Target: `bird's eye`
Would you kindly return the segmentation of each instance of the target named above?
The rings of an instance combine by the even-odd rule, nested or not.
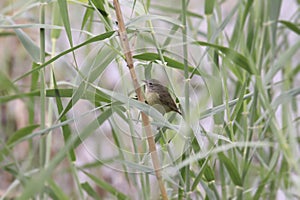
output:
[[[149,85],[152,86],[154,84],[150,82]]]

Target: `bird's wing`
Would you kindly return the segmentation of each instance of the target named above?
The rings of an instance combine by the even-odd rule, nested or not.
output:
[[[168,105],[171,109],[171,110],[176,111],[178,111],[177,105],[175,103],[173,99],[166,88],[164,88],[165,90],[159,94],[159,98],[162,104],[164,105]]]

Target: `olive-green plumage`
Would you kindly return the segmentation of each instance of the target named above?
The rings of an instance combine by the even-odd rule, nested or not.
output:
[[[146,83],[145,94],[145,96],[147,103],[155,108],[160,112],[163,114],[168,113],[166,112],[174,111],[180,114],[181,114],[176,105],[169,92],[167,87],[163,86],[158,80],[154,79],[149,79],[149,80],[142,81]]]

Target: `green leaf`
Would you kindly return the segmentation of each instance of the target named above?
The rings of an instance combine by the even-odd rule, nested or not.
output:
[[[109,15],[107,11],[105,10],[104,3],[105,5],[104,0],[91,0],[92,2],[98,10],[102,16],[106,19],[107,19],[108,15]]]
[[[61,15],[59,11],[59,7],[57,2],[53,2],[52,17],[52,24],[54,25],[61,26],[62,24],[62,20]],[[60,29],[52,29],[51,32],[51,38],[54,39],[58,39],[60,35],[61,31]]]
[[[218,77],[212,76],[208,76],[204,78],[207,84],[206,83],[209,93],[211,96],[213,102],[213,106],[215,107],[221,105],[223,102],[223,93],[222,80]],[[216,124],[223,124],[224,120],[224,112],[218,112],[220,113],[215,113],[214,118],[215,125]]]
[[[0,70],[0,98],[2,97],[3,93],[9,93],[11,90],[17,92],[18,90],[18,89],[15,85],[10,79],[7,75]],[[0,102],[1,104],[1,99]]]
[[[278,17],[279,17],[282,5],[282,0],[272,0],[272,2],[268,3],[269,7],[268,15],[269,19],[271,22],[275,22],[278,21]],[[276,45],[277,43],[277,36],[276,38],[277,32],[277,27],[278,29],[277,23],[272,23],[270,27],[271,27],[271,31],[270,32],[272,36],[272,41],[271,41],[273,45]]]
[[[299,23],[297,26],[296,24],[289,21],[281,20],[278,21],[278,22],[284,25],[288,28],[294,32],[298,35],[300,34],[300,32]]]
[[[244,103],[244,98],[245,94],[248,81],[245,81],[243,84],[241,90],[240,88],[240,92],[237,103],[230,117],[232,122],[233,121],[236,119],[236,118],[241,108],[243,101]]]
[[[222,52],[226,57],[227,58],[231,60],[236,64],[244,69],[251,74],[256,74],[258,73],[256,68],[251,67],[251,66],[247,58],[241,54],[229,48],[222,46],[209,43],[200,41],[193,42],[193,44],[196,44],[202,46],[206,46],[211,47]]]
[[[81,25],[81,29],[83,30],[89,18],[92,18],[93,14],[93,10],[89,8],[86,8],[82,21]]]
[[[62,120],[62,119],[71,108],[82,98],[86,89],[87,85],[85,82],[81,82],[79,86],[74,92],[66,107],[62,110],[60,114],[59,119]]]
[[[272,170],[270,170],[269,174],[268,172],[264,179],[259,182],[258,187],[255,193],[255,194],[252,199],[254,200],[258,200],[261,199],[263,191],[264,191],[268,182],[268,180],[269,182],[271,178],[274,173],[274,172],[273,168]]]
[[[0,37],[14,36],[16,35],[14,34],[16,33],[7,31],[4,31],[0,32]]]
[[[89,86],[86,82],[94,82],[101,74],[117,55],[115,51],[108,47],[103,47],[99,53],[93,61],[92,65],[87,65],[82,68],[82,72],[87,77],[83,77],[87,80],[80,79],[82,78],[78,76],[78,82],[80,82],[78,87],[73,94],[72,97],[68,103],[64,110],[61,114],[61,116],[65,115],[78,101],[79,99],[83,98],[83,97]],[[98,94],[102,95],[104,98],[108,96],[99,90],[96,89]],[[93,100],[97,100],[96,98]]]
[[[253,5],[253,1],[255,0],[248,0],[246,5],[242,16],[243,16],[242,19],[241,26],[244,27],[247,16],[249,13],[249,11],[252,5]]]
[[[56,104],[58,112],[60,115],[63,111],[63,106],[62,101],[60,97],[59,90],[57,89],[57,85],[55,75],[53,71],[52,72],[53,82],[56,95]],[[72,134],[71,129],[69,125],[70,124],[65,124],[67,125],[62,126],[62,129],[64,138],[64,142],[67,143],[67,141],[71,138]],[[69,154],[72,161],[76,161],[76,156],[73,148],[71,148]],[[62,122],[67,121],[67,116],[65,115],[63,115],[60,120]]]
[[[213,13],[214,3],[215,5],[215,0],[205,0],[205,15],[210,15]]]
[[[40,60],[40,49],[23,30],[19,29],[14,29],[15,32],[18,38],[28,53],[30,55],[34,62],[38,63]]]
[[[33,73],[32,72],[31,78],[31,82],[30,91],[33,91],[38,89],[39,87],[39,82],[38,84],[39,76],[39,72],[37,71]],[[40,66],[36,63],[34,61],[32,64],[32,69],[34,69]]]
[[[81,132],[74,142],[74,148],[78,147],[80,144],[84,142],[86,138],[90,135],[97,129],[106,121],[108,120],[110,116],[114,113],[113,109],[108,109],[104,111],[97,117],[97,119],[92,122],[85,127]]]
[[[10,136],[10,137],[7,142],[8,145],[10,145],[14,143],[19,140],[23,140],[21,139],[32,133],[34,129],[35,131],[35,129],[40,126],[36,124],[32,124],[34,125],[30,125],[25,127],[18,130]]]
[[[86,90],[84,94],[84,95],[80,98],[92,101],[110,103],[110,97],[98,90],[97,89],[96,93],[93,91]],[[26,93],[22,93],[13,95],[0,96],[0,104],[6,103],[13,100],[18,99],[31,97],[40,96],[40,91],[36,90],[31,92]],[[50,89],[46,90],[46,97],[57,97],[57,96],[59,92],[59,96],[64,98],[68,98],[72,97],[75,90],[76,89]]]
[[[223,164],[224,164],[231,179],[235,185],[242,187],[243,185],[242,180],[238,172],[238,170],[234,164],[233,164],[231,160],[224,155],[224,153],[220,152],[219,154],[218,152],[218,157]]]
[[[274,145],[273,143],[267,142],[261,142],[258,141],[254,142],[246,142],[248,143],[242,142],[234,142],[219,146],[216,147],[211,150],[207,151],[202,151],[192,155],[182,162],[178,164],[175,168],[178,170],[185,166],[189,165],[193,163],[202,159],[206,158],[211,155],[215,155],[216,154],[225,152],[231,149],[233,149],[239,147],[249,147],[258,148],[273,147]]]
[[[57,185],[52,179],[49,179],[48,183],[49,187],[47,187],[47,192],[52,199],[63,200],[67,200],[69,199],[67,195],[63,192],[62,188]]]
[[[91,198],[92,196],[92,199],[98,199],[96,200],[100,199],[99,200],[101,199],[98,195],[96,191],[92,188],[88,182],[85,182],[81,184],[81,186],[87,193]]]
[[[130,198],[106,182],[87,172],[83,171],[88,177],[94,181],[97,185],[98,186],[106,191],[110,193],[116,197],[121,200],[127,199],[131,199]]]
[[[155,53],[141,53],[143,54],[134,55],[133,58],[136,59],[146,61],[156,62],[160,60],[160,58],[159,54]],[[165,61],[167,66],[177,69],[184,70],[184,64],[173,59],[169,57],[165,56],[163,56],[164,60]],[[191,72],[195,70],[195,67],[191,66],[188,66],[188,70]],[[197,69],[196,74],[200,75],[199,71]]]
[[[201,111],[200,118],[201,119],[202,119],[206,118],[210,116],[213,116],[218,113],[222,112],[226,109],[226,105],[225,104],[221,104],[223,105],[216,106],[212,108],[209,108],[202,112]],[[241,100],[238,98],[239,99],[230,100],[232,101],[228,102],[229,107],[231,107],[237,104],[238,102],[239,104]],[[254,95],[251,93],[249,94],[247,94],[243,96],[243,100],[245,100],[250,98]]]
[[[196,177],[192,185],[191,191],[192,189],[192,191],[196,189],[197,186],[202,179],[203,174],[207,166],[208,160],[209,159],[204,160],[206,161],[200,160],[204,162],[200,163],[202,164],[201,167],[200,171],[198,172]]]
[[[69,17],[68,11],[67,2],[66,0],[59,0],[57,1],[59,6],[60,11],[60,15],[64,25],[66,31],[70,46],[73,47],[73,43],[71,29]]]
[[[34,72],[39,70],[45,67],[55,61],[59,58],[75,50],[87,45],[88,44],[92,43],[106,39],[110,37],[114,34],[115,31],[111,31],[91,38],[80,44],[69,49],[64,51],[51,59],[42,64],[38,67],[35,68],[19,77],[15,80],[13,81],[15,82],[33,73]]]
[[[282,92],[282,94],[281,94],[274,99],[271,104],[272,106],[272,108],[277,109],[279,105],[286,104],[284,103],[291,102],[292,98],[297,97],[295,96],[300,95],[300,89],[299,87],[295,87],[297,88],[294,88],[290,90]]]
[[[85,127],[83,131],[82,131],[78,134],[74,134],[74,138],[73,136],[65,145],[51,160],[47,166],[47,167],[43,169],[37,174],[31,178],[24,187],[24,189],[22,193],[18,199],[22,200],[26,200],[38,194],[44,187],[47,180],[50,179],[53,172],[56,168],[61,162],[63,160],[64,160],[70,149],[70,148],[74,148],[74,149],[84,141],[89,136],[102,124],[110,117],[112,113],[112,109],[108,109],[100,114],[97,118],[96,120],[95,120]],[[31,138],[38,135],[44,134],[47,130],[41,130],[40,132],[29,135],[29,138]],[[56,127],[50,127],[50,129],[54,129]]]
[[[277,60],[267,73],[265,77],[264,84],[266,84],[266,85],[272,80],[275,75],[280,69],[284,68],[288,60],[291,60],[294,55],[299,51],[300,45],[300,41],[297,41],[295,44],[281,54],[279,56]]]

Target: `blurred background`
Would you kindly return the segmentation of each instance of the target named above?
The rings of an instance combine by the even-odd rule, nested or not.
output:
[[[182,1],[174,0],[162,1],[126,1],[120,1],[134,59],[135,69],[142,87],[142,79],[156,78],[168,87],[173,98],[177,97],[177,101],[183,111],[190,115],[186,119],[171,112],[164,116],[166,121],[153,117],[152,129],[157,138],[157,147],[170,199],[226,199],[231,198],[292,199],[300,198],[297,192],[300,188],[299,177],[299,93],[300,79],[299,0],[255,1],[246,0]],[[22,195],[37,196],[41,199],[123,199],[159,199],[158,187],[152,169],[152,163],[148,150],[146,137],[141,124],[140,111],[135,103],[121,101],[122,96],[131,99],[136,96],[116,31],[118,26],[112,1],[69,1],[1,0],[0,5],[0,111],[1,115],[0,138],[0,198],[14,198]],[[28,186],[31,176],[37,177],[36,185]],[[188,166],[188,180],[182,173],[181,169]],[[55,89],[59,89],[60,97],[55,97]],[[102,39],[92,39],[106,32]],[[79,141],[65,145],[72,138]],[[169,123],[174,127],[162,130]],[[187,4],[187,10],[183,10],[183,3]],[[163,131],[163,139],[157,137]],[[186,32],[182,29],[186,22]]]

